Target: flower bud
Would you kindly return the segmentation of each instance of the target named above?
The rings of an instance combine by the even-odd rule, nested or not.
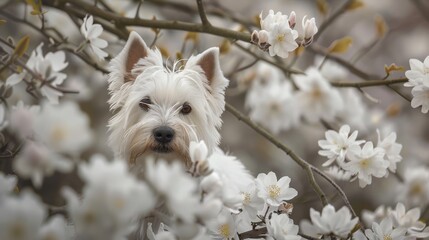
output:
[[[260,30],[258,34],[259,38],[258,45],[262,46],[263,45],[267,43],[269,38],[269,35],[267,31],[265,30],[261,30],[261,32]]]
[[[251,43],[255,43],[255,44],[259,42],[259,35],[258,31],[254,30],[251,35]]]
[[[315,18],[307,19],[306,20],[306,16],[305,15],[302,21],[302,26],[304,33],[303,39],[304,39],[306,43],[310,42],[307,40],[311,39],[317,33],[318,29],[315,22]]]
[[[293,29],[294,29],[294,28],[296,24],[296,13],[293,11],[292,11],[289,16],[288,20],[290,28]]]

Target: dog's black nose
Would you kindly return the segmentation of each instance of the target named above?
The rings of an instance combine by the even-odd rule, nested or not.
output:
[[[163,144],[167,144],[167,143],[171,142],[175,134],[174,130],[171,128],[167,126],[160,126],[162,127],[158,127],[153,130],[153,134],[156,141]]]

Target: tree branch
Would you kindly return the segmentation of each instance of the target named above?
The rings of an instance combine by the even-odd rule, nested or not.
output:
[[[330,25],[339,17],[343,14],[354,0],[348,0],[345,2],[331,15],[321,24],[316,35],[315,34],[313,42],[314,41],[316,41],[320,36],[328,27]]]
[[[196,3],[197,1],[198,10],[201,21],[204,27],[205,26],[211,26],[211,25],[207,17],[202,0],[197,0]]]
[[[198,24],[176,21],[160,20],[133,18],[124,17],[110,12],[104,11],[80,0],[44,0],[44,5],[56,8],[68,12],[72,11],[74,15],[82,11],[91,14],[96,17],[104,19],[106,21],[113,22],[116,26],[123,27],[127,27],[131,26],[138,27],[156,28],[161,29],[182,30],[192,32],[196,32],[207,33],[231,39],[244,41],[246,42],[250,42],[250,34],[208,25]],[[121,35],[121,39],[126,39],[128,36]],[[85,13],[80,13],[82,17]]]
[[[358,217],[357,216],[350,203],[346,195],[338,185],[324,173],[300,157],[287,146],[281,142],[266,130],[261,127],[252,121],[251,119],[240,112],[231,105],[226,103],[225,107],[227,111],[234,115],[238,119],[243,122],[269,141],[288,155],[294,161],[304,169],[308,171],[307,169],[310,168],[319,175],[329,182],[339,193],[344,201],[345,205],[349,208],[354,217]],[[313,189],[317,192],[321,191],[320,187],[313,185],[312,181],[309,182],[312,184]],[[322,193],[326,199],[326,195]]]
[[[332,82],[331,85],[337,87],[352,87],[359,88],[375,86],[382,86],[394,84],[404,83],[408,81],[408,79],[406,78],[397,78],[399,79],[381,80],[371,80],[360,82]]]

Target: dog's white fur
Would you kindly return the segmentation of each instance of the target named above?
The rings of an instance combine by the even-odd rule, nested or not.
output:
[[[114,115],[109,122],[109,143],[118,158],[128,160],[131,170],[139,175],[145,164],[144,159],[149,156],[169,160],[180,159],[186,167],[190,167],[189,146],[191,141],[199,141],[204,140],[208,148],[209,162],[211,169],[218,173],[238,193],[246,188],[253,179],[241,162],[234,157],[227,156],[218,147],[220,135],[218,130],[222,123],[221,118],[225,106],[224,93],[228,83],[220,68],[218,48],[211,48],[198,55],[190,57],[184,66],[179,66],[180,62],[176,62],[171,69],[165,67],[160,51],[149,49],[137,33],[132,32],[123,50],[110,63],[109,90],[111,96],[109,103]],[[172,151],[167,153],[157,152],[154,147],[158,144],[153,135],[153,130],[161,126],[168,126],[174,130],[175,135],[169,146]],[[139,106],[140,100],[150,96],[151,102],[148,109],[143,109]],[[181,109],[184,103],[188,103],[192,107],[192,111],[188,114],[182,114]],[[146,223],[143,223],[135,238],[139,238],[145,234]],[[158,220],[149,220],[155,223]]]
[[[111,96],[109,102],[112,110],[117,112],[109,122],[110,135],[109,143],[118,157],[126,159],[132,164],[149,155],[153,154],[166,159],[180,159],[186,163],[189,162],[188,146],[190,141],[204,140],[211,154],[218,145],[221,138],[218,130],[222,122],[220,117],[224,109],[224,91],[228,84],[228,80],[223,75],[219,65],[219,48],[211,48],[196,56],[190,57],[184,66],[178,68],[180,62],[176,62],[171,70],[164,66],[160,51],[156,49],[149,49],[137,33],[132,32],[123,50],[110,62],[109,89]],[[154,153],[151,149],[155,143],[152,133],[153,129],[163,125],[173,128],[176,134],[171,146],[174,152],[166,154]],[[139,102],[148,95],[152,101],[150,110],[146,112],[139,107]],[[180,110],[185,101],[192,106],[192,112],[187,115],[180,114]],[[129,62],[130,55],[138,55],[134,59],[134,63]],[[132,69],[126,67],[132,63]]]

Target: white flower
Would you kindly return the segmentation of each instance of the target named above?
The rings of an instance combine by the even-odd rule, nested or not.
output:
[[[258,189],[258,196],[263,199],[271,206],[279,206],[283,201],[290,200],[295,197],[298,193],[294,188],[290,188],[289,185],[291,180],[289,177],[285,176],[281,178],[277,181],[276,173],[272,172],[267,173],[269,174],[260,173],[257,177],[256,181]]]
[[[24,139],[33,137],[34,134],[35,122],[38,116],[36,115],[39,113],[40,107],[35,105],[33,106],[25,106],[23,102],[19,101],[16,106],[13,106],[10,112],[10,124],[9,126],[19,137]]]
[[[357,146],[365,142],[362,140],[356,141],[357,136],[359,131],[355,130],[349,137],[350,131],[350,125],[343,125],[338,132],[331,130],[326,131],[325,134],[326,140],[319,140],[318,143],[323,150],[319,150],[319,155],[327,157],[329,159],[321,166],[327,166],[331,165],[336,160],[341,167],[344,162],[347,152],[350,147]]]
[[[61,72],[69,64],[65,61],[66,57],[64,51],[58,51],[54,53],[49,52],[44,57],[42,50],[43,43],[41,43],[31,55],[27,62],[26,66],[34,72],[34,73],[39,75],[41,79],[36,79],[42,95],[47,97],[50,102],[57,104],[59,100],[59,97],[63,95],[63,93],[53,88],[57,87],[63,83],[67,76],[67,75]],[[49,84],[45,83],[49,80]]]
[[[300,240],[301,238],[298,234],[299,228],[298,226],[294,224],[293,220],[289,218],[287,214],[283,214],[277,215],[278,214],[273,214],[271,218],[268,222],[267,225],[268,236],[267,239],[270,240]]]
[[[328,204],[323,208],[322,213],[318,212],[312,208],[310,210],[310,216],[314,229],[318,231],[316,232],[321,235],[325,235],[334,234],[343,238],[347,237],[354,227],[358,222],[358,217],[352,219],[352,216],[349,209],[344,205],[340,210],[336,211],[332,205]]]
[[[348,123],[352,127],[360,130],[367,131],[368,119],[369,117],[367,113],[367,108],[362,99],[362,94],[355,89],[351,88],[344,88],[339,91],[343,102],[343,106],[347,106],[342,109],[338,114],[337,117],[341,119],[344,123]]]
[[[86,184],[83,190],[82,198],[69,188],[64,189],[63,194],[67,201],[67,207],[68,213],[75,225],[76,231],[78,238],[87,239],[125,239],[126,236],[137,228],[137,219],[144,216],[153,209],[155,202],[154,196],[148,186],[143,182],[137,180],[135,176],[128,172],[126,162],[117,160],[109,162],[100,156],[96,156],[90,159],[89,163],[82,163],[79,167],[79,174]]]
[[[326,121],[332,121],[338,112],[343,109],[343,103],[339,92],[331,86],[327,80],[322,76],[317,68],[311,67],[306,70],[306,75],[300,75],[295,77],[294,81],[300,90],[297,94],[297,100],[303,115],[308,122],[314,123],[322,119]]]
[[[419,60],[415,59],[410,59],[410,68],[405,74],[409,81],[404,84],[404,86],[409,87],[413,87],[412,92],[413,98],[411,102],[411,107],[416,108],[422,106],[421,112],[426,114],[429,110],[429,56],[425,58],[424,62],[420,62]]]
[[[419,206],[421,207],[426,206],[429,201],[429,170],[424,167],[411,167],[406,169],[405,170],[403,176],[404,181],[398,188],[398,198],[397,200],[405,203],[412,206]]]
[[[233,238],[234,239],[239,239],[237,235],[236,226],[233,217],[229,211],[224,210],[215,218],[209,223],[208,222],[207,226],[212,235],[212,239],[223,239],[228,240]]]
[[[52,105],[45,102],[42,106],[42,110],[35,123],[36,138],[44,143],[52,149],[58,152],[69,154],[73,156],[78,156],[86,149],[90,146],[93,141],[93,134],[90,128],[89,118],[85,113],[81,111],[77,103],[69,101],[67,102],[63,102],[59,105]]]
[[[366,142],[362,148],[357,145],[349,149],[351,151],[348,157],[350,161],[344,164],[343,168],[349,171],[353,174],[357,174],[359,181],[359,186],[363,188],[367,185],[372,183],[372,176],[380,178],[386,175],[389,162],[384,160],[384,150],[378,147],[374,148],[372,142]]]
[[[258,196],[258,194],[257,187],[255,183],[251,183],[246,189],[247,190],[240,192],[243,197],[243,213],[247,215],[248,219],[253,220],[257,218],[257,212],[263,210],[264,206],[264,200]]]
[[[274,14],[274,11],[270,9],[268,15],[264,18],[262,18],[262,12],[259,16],[260,19],[261,29],[268,31],[268,32],[272,30],[273,29],[275,24],[283,24],[288,23],[288,16],[286,15],[284,15],[280,12],[278,12]]]
[[[63,172],[68,172],[72,170],[73,165],[70,161],[65,159],[61,156],[52,152],[52,151],[42,144],[31,141],[27,141],[25,145],[13,163],[13,167],[18,175],[24,178],[31,178],[32,181],[35,187],[39,187],[43,184],[43,177],[52,175],[56,170]]]
[[[302,20],[302,28],[304,33],[303,35],[303,39],[306,40],[311,39],[318,31],[318,29],[316,25],[315,18],[307,19],[305,18],[308,16],[303,16],[305,17]]]
[[[405,71],[405,75],[409,80],[408,82],[404,83],[404,86],[409,87],[413,87],[422,85],[424,83],[429,84],[429,56],[427,56],[424,61],[425,62],[422,62],[416,59],[411,59],[409,60],[410,68],[412,69]]]
[[[28,192],[25,192],[18,197],[7,197],[0,205],[0,239],[5,240],[34,240],[37,233],[42,225],[46,215],[46,211],[40,201],[32,194]]]
[[[411,103],[411,106],[414,108],[418,108],[416,107],[422,106],[421,112],[423,113],[427,113],[429,110],[429,83],[428,81],[427,85],[423,85],[415,86],[412,90],[411,92],[413,96]]]
[[[20,73],[15,73],[9,76],[6,80],[6,86],[10,86],[10,87],[15,85],[19,83],[23,80],[26,75],[26,73],[27,72],[23,71]]]
[[[198,209],[199,197],[196,193],[197,187],[196,183],[190,176],[186,174],[182,165],[177,161],[170,164],[162,160],[155,163],[153,159],[148,159],[147,164],[146,173],[147,179],[154,188],[165,197],[168,208],[179,218],[187,222],[192,222],[195,218]]]
[[[257,92],[258,98],[251,107],[250,116],[251,119],[268,129],[275,134],[279,133],[282,130],[287,130],[295,126],[299,123],[299,109],[293,93],[292,88],[289,82],[284,81],[280,83],[272,83],[263,88],[260,88]]]
[[[268,15],[263,19],[262,17],[262,13],[260,14],[261,24],[261,29],[268,32],[268,42],[270,45],[269,49],[269,53],[272,57],[277,55],[284,58],[288,57],[289,52],[294,51],[298,46],[295,40],[298,38],[298,32],[290,28],[288,16],[278,12],[275,15],[273,10],[270,10]]]
[[[386,137],[382,140],[381,139],[381,135],[379,130],[377,128],[377,132],[378,138],[377,147],[384,149],[385,153],[385,160],[389,162],[389,170],[393,172],[396,172],[397,164],[399,162],[403,159],[402,158],[400,154],[402,148],[402,144],[396,143],[396,133],[394,132],[391,133]]]
[[[382,221],[383,219],[387,217],[390,210],[390,208],[387,208],[383,205],[380,206],[376,208],[377,209],[372,212],[367,210],[363,210],[362,213],[362,219],[364,223],[368,226],[371,226],[373,222],[377,222],[378,223]]]
[[[325,170],[324,172],[331,177],[337,180],[344,181],[349,181],[351,178],[352,177],[350,172],[344,170],[336,166],[332,166]]]
[[[67,228],[66,221],[63,216],[59,215],[58,215],[51,217],[49,221],[41,228],[38,234],[38,239],[41,240],[67,240],[71,238],[67,234]]]
[[[207,160],[208,156],[208,149],[204,141],[203,140],[199,142],[191,141],[190,143],[189,150],[189,154],[192,161],[195,162],[200,161]]]
[[[390,218],[386,218],[382,220],[380,224],[379,224],[375,222],[372,224],[372,230],[369,229],[365,230],[365,234],[368,238],[370,240],[380,240],[384,239],[395,240],[401,240],[405,239],[405,236],[406,230],[401,228],[393,229],[393,226],[392,221]]]
[[[320,65],[320,72],[329,82],[335,82],[344,81],[348,75],[349,74],[348,70],[341,65],[331,60],[325,59],[325,58],[321,56],[317,56],[315,59],[314,64],[315,67],[319,68]]]
[[[411,236],[419,238],[425,238],[429,237],[429,228],[426,228],[426,224],[420,221],[419,222],[420,216],[420,208],[414,208],[406,212],[405,206],[401,203],[397,203],[395,210],[390,211],[390,215],[393,221],[393,225],[397,228],[405,228],[409,234]]]
[[[273,66],[263,62],[259,62],[254,68],[249,69],[243,77],[239,79],[239,87],[245,89],[250,88],[246,95],[245,104],[246,107],[252,109],[260,103],[262,92],[267,92],[265,89],[271,86],[279,86],[284,79],[283,75],[278,69]]]
[[[269,33],[268,42],[271,46],[268,48],[270,56],[279,56],[283,58],[287,58],[290,52],[294,51],[298,46],[295,40],[298,38],[298,33],[296,30],[292,30],[287,23],[285,24],[275,24],[272,29]]]
[[[203,140],[199,142],[191,141],[190,144],[189,149],[189,153],[192,163],[192,165],[190,169],[192,175],[195,176],[204,176],[209,174],[212,170],[209,165],[208,158],[208,150],[207,146]]]
[[[0,174],[0,205],[2,200],[3,199],[11,193],[15,187],[17,182],[17,180],[16,176],[12,175],[4,175],[1,171]]]
[[[100,60],[102,60],[109,55],[109,54],[102,50],[100,49],[106,48],[108,45],[107,41],[103,39],[99,38],[103,31],[103,27],[99,24],[93,24],[93,17],[91,14],[90,16],[86,15],[81,26],[81,32],[85,38],[88,42],[92,53]]]

